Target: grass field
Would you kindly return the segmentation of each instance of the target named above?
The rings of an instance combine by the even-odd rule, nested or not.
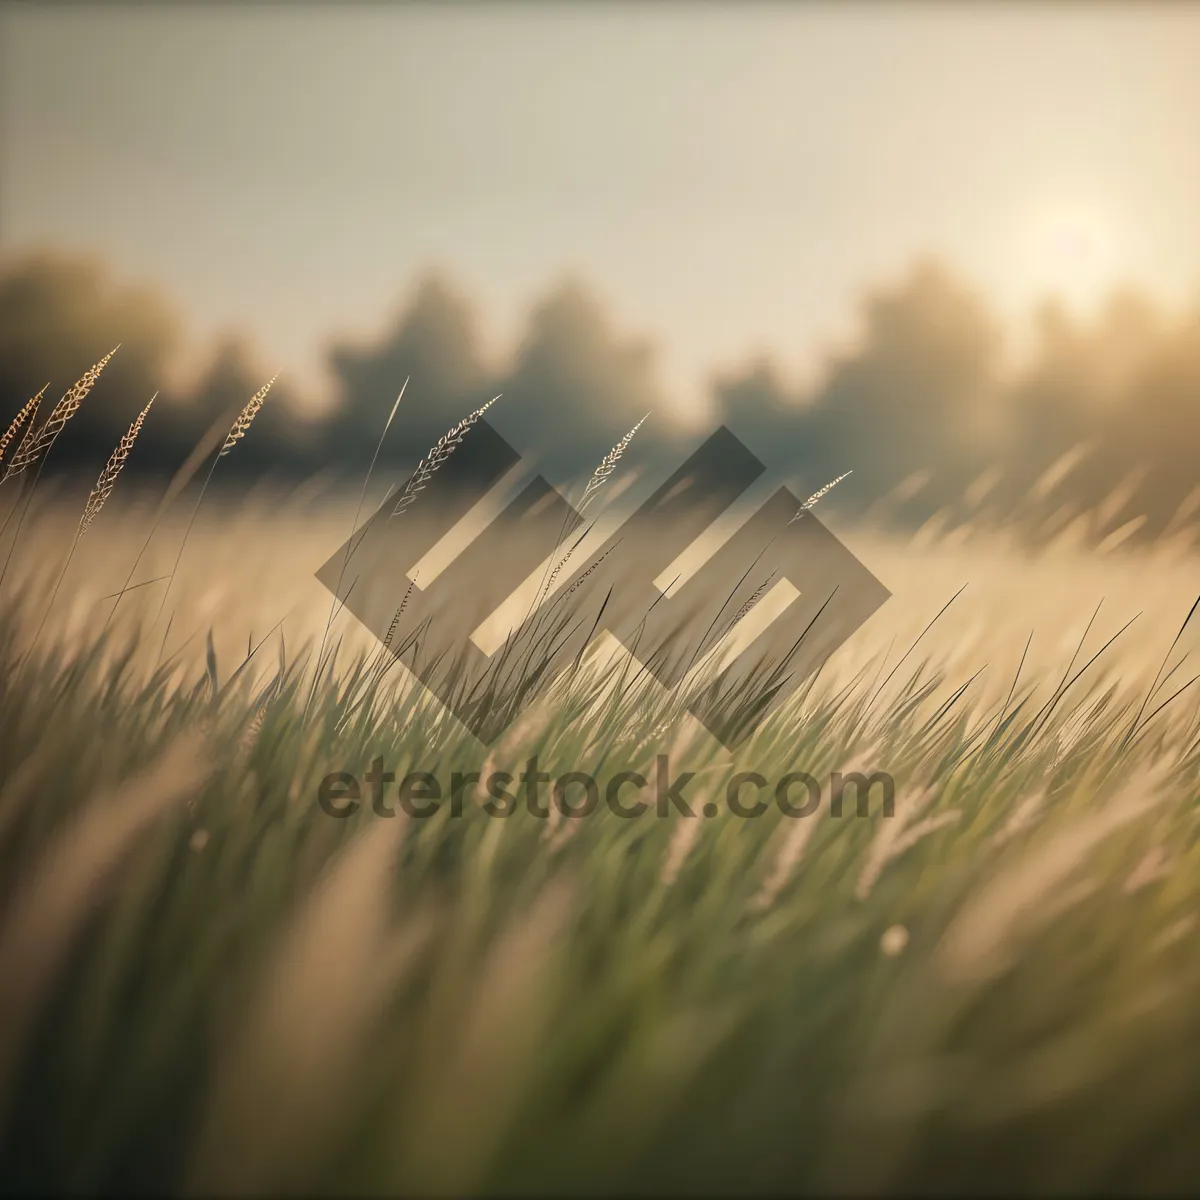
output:
[[[235,1192],[774,1191],[1190,1191],[1199,1171],[1200,1061],[1197,775],[1200,727],[1184,622],[1200,589],[1200,561],[1171,548],[1093,550],[1061,543],[1034,554],[980,530],[903,541],[870,529],[837,531],[895,595],[818,676],[731,756],[655,685],[616,691],[604,658],[570,679],[486,750],[450,718],[346,614],[334,621],[316,670],[331,598],[311,576],[352,529],[354,503],[315,490],[204,503],[160,622],[163,582],[131,593],[103,627],[147,530],[154,503],[113,500],[61,571],[79,510],[49,493],[27,518],[0,589],[0,1171],[6,1190]],[[535,753],[548,772],[651,769],[657,754],[695,775],[691,801],[720,800],[732,773],[880,769],[896,779],[895,815],[830,814],[827,793],[813,818],[664,815],[490,816],[468,788],[459,814],[331,819],[316,803],[322,778],[382,759],[394,773],[511,770]],[[188,513],[157,533],[135,580],[168,574]]]

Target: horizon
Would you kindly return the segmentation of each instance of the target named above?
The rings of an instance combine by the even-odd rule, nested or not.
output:
[[[333,333],[376,339],[425,271],[442,271],[476,302],[485,349],[493,356],[512,347],[536,304],[563,278],[581,277],[626,334],[653,340],[664,390],[675,407],[698,413],[712,372],[735,370],[766,352],[792,382],[811,382],[831,353],[853,341],[863,296],[932,256],[969,283],[999,317],[1014,361],[1028,354],[1036,309],[1049,296],[1086,321],[1115,290],[1130,286],[1173,313],[1200,303],[1200,173],[1188,148],[1200,143],[1200,11],[1162,4],[1134,9],[911,5],[888,10],[808,4],[787,8],[654,7],[324,8],[5,8],[0,138],[9,167],[0,183],[0,251],[7,259],[42,247],[102,255],[121,279],[161,288],[179,307],[190,337],[177,373],[195,375],[225,329],[248,339],[262,359],[302,382],[304,404],[330,398],[324,351]]]

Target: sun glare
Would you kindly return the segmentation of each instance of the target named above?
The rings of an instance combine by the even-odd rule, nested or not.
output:
[[[1033,251],[1034,281],[1039,292],[1056,296],[1075,307],[1092,308],[1101,303],[1109,291],[1119,282],[1120,258],[1112,223],[1093,211],[1068,208],[1047,213],[1036,226]]]

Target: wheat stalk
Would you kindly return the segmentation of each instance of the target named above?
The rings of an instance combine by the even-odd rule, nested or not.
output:
[[[383,645],[384,650],[389,649],[396,631],[400,618],[405,610],[410,595],[415,582],[415,575],[410,581],[400,604],[397,609],[389,626]]]
[[[646,413],[607,454],[593,473],[586,487],[576,512],[580,517],[612,473],[631,441],[650,414]],[[553,569],[541,592],[542,599],[552,591],[555,581],[576,547],[577,543],[570,547]],[[563,531],[560,535],[558,544],[560,545],[566,528],[565,523]]]
[[[48,382],[34,398],[29,403],[29,412],[19,440],[14,448],[14,455],[21,452],[35,434],[35,423],[45,391],[49,384]]]
[[[406,649],[410,642],[391,653],[391,664],[387,660],[401,618],[406,608],[415,583],[416,573],[407,586],[401,602],[394,614],[383,642],[373,661],[371,687],[377,687],[390,668]],[[348,721],[350,717],[368,699],[364,693],[346,712],[339,723],[338,729]]]
[[[21,473],[29,466],[37,464],[37,471],[24,503],[3,565],[0,569],[0,583],[4,579],[20,536],[22,526],[32,501],[34,492],[49,451],[68,420],[75,414],[97,380],[101,372],[119,348],[120,343],[82,376],[55,406],[46,422],[34,434],[31,421],[16,453],[0,479],[0,484]],[[0,529],[1,536],[18,507],[15,503]]]
[[[789,523],[793,523],[801,517],[804,513],[814,507],[816,503],[832,490],[835,486],[847,477],[853,471],[847,471],[822,487],[805,501]]]
[[[223,435],[222,413],[209,427],[193,448],[188,457],[174,474],[161,498],[140,549],[133,560],[121,590],[100,600],[114,599],[114,603],[101,629],[101,635],[105,632],[115,615],[121,601],[127,592],[162,581],[169,578],[165,575],[146,580],[139,584],[132,584],[132,580],[164,518],[176,498],[188,484],[203,462],[218,445]]]
[[[255,418],[263,406],[265,399],[273,384],[278,377],[278,373],[249,400],[236,419],[227,436],[217,457],[225,457],[246,434]]]
[[[412,503],[418,493],[422,491],[432,476],[448,459],[462,441],[469,430],[500,396],[497,395],[454,426],[443,436],[420,462],[405,486],[389,519],[401,515]]]
[[[575,580],[570,584],[564,593],[564,598],[568,597],[576,591],[586,580],[606,557],[614,547],[610,547],[605,553],[600,556]]]
[[[82,516],[76,537],[82,538],[112,492],[118,477],[125,465],[152,405],[159,393],[155,393],[122,437],[97,481],[90,494]]]
[[[633,438],[650,414],[646,413],[608,453],[594,472],[586,488],[577,511],[582,515],[593,497],[602,487],[623,455]]]
[[[161,615],[169,595],[189,536],[208,486],[214,474],[217,462],[231,451],[235,444],[243,438],[261,408],[272,385],[278,377],[278,373],[254,395],[239,414],[232,426],[220,451],[214,459],[202,486],[174,563],[155,618],[155,624]]]
[[[90,494],[62,568],[47,603],[43,606],[41,618],[30,645],[30,652],[39,636],[57,596],[78,544],[112,492],[118,477],[126,462],[147,415],[158,393],[155,393],[121,439],[100,475]]]
[[[768,577],[755,591],[740,608],[730,625],[729,629],[732,630],[749,612],[759,601],[767,590],[774,578],[774,570]]]
[[[75,383],[55,406],[47,419],[30,441],[26,438],[8,466],[1,482],[20,473],[41,460],[51,447],[69,419],[76,413],[96,382],[101,372],[119,348],[118,344]]]
[[[852,472],[847,471],[834,479],[808,497],[788,522],[785,528],[798,520]],[[741,608],[729,626],[731,631],[759,601],[773,577],[773,572]],[[773,902],[774,896],[786,880],[786,870],[782,865],[779,869],[780,880],[775,892],[765,885],[760,895],[762,906],[768,906]],[[805,835],[797,833],[795,837],[802,850]],[[779,535],[778,531],[770,540],[764,550],[769,549]]]
[[[368,468],[356,507],[350,535],[346,543],[346,551],[333,594],[329,613],[322,636],[316,659],[317,666],[304,710],[305,719],[314,696],[320,674],[326,640],[333,622],[339,611],[339,602],[343,599],[341,595],[341,585],[353,551],[356,547],[355,535],[368,487],[388,432],[405,393],[411,377],[406,377],[387,419]]]
[[[0,439],[0,462],[2,462],[7,451],[17,434],[24,428],[21,440],[17,447],[18,452],[26,439],[34,422],[42,398],[49,384],[47,383],[41,390],[24,405],[14,418],[4,435]]]

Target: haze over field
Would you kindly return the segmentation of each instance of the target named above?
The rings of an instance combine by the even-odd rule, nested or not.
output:
[[[630,460],[677,463],[682,443],[725,419],[777,473],[804,489],[853,467],[855,475],[828,503],[854,513],[882,504],[904,524],[990,514],[1051,535],[1116,494],[1125,497],[1090,534],[1152,537],[1196,519],[1193,467],[1200,449],[1200,176],[1200,13],[1187,6],[813,5],[779,6],[397,6],[5,8],[0,91],[0,402],[13,411],[48,379],[61,389],[119,340],[123,349],[57,452],[57,461],[96,463],[155,388],[164,392],[135,463],[173,469],[212,419],[282,372],[246,470],[360,472],[403,378],[414,380],[385,458],[409,464],[465,412],[502,390],[492,420],[560,484],[586,472],[636,419],[653,410]]]

